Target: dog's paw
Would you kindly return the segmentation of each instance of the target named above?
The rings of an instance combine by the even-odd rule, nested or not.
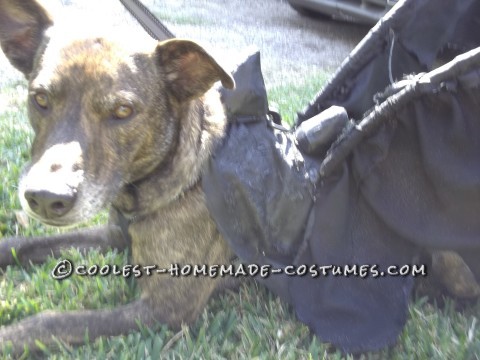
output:
[[[440,281],[450,294],[458,298],[465,299],[474,299],[480,296],[480,287],[476,280],[474,275],[468,266],[458,254],[452,251],[437,251],[432,254],[432,263],[433,271]]]

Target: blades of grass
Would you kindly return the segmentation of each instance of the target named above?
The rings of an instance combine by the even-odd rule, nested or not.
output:
[[[163,342],[163,337],[157,336],[154,339],[151,354],[152,359],[160,359],[160,356],[162,351],[164,340]]]
[[[183,329],[178,332],[167,342],[162,350],[162,353],[166,353],[170,348],[174,346],[174,344],[180,340],[185,335],[184,333],[184,329],[183,327],[181,328]]]
[[[46,345],[41,342],[42,341],[36,340],[34,341],[36,346],[44,355],[48,355],[49,354],[49,350]]]

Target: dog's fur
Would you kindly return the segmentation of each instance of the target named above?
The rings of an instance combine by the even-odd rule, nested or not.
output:
[[[19,193],[23,207],[28,214],[49,225],[64,226],[86,220],[108,205],[111,209],[108,226],[71,234],[37,239],[3,239],[0,243],[0,268],[14,263],[11,247],[15,248],[21,262],[41,262],[50,254],[58,254],[61,249],[73,246],[83,249],[99,246],[103,249],[131,247],[132,263],[165,267],[172,263],[187,264],[228,264],[233,255],[210,217],[199,181],[201,173],[215,146],[224,135],[226,123],[224,111],[217,91],[210,89],[219,80],[225,88],[234,88],[234,81],[205,50],[195,43],[184,40],[172,40],[141,48],[128,38],[121,44],[109,40],[105,37],[65,36],[70,30],[58,29],[45,9],[34,0],[0,0],[0,39],[2,48],[11,64],[26,75],[29,89],[28,111],[35,136],[32,148],[32,158],[21,179]],[[36,338],[45,344],[52,343],[52,337],[71,343],[83,343],[87,328],[90,340],[105,335],[123,334],[138,327],[138,322],[148,326],[163,323],[176,327],[195,319],[214,290],[222,286],[223,280],[197,277],[144,276],[140,278],[141,298],[134,303],[111,310],[41,313],[0,330],[0,344],[11,342],[15,352],[22,351],[24,344],[34,349]]]

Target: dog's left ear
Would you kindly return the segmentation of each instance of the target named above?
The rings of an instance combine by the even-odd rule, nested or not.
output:
[[[156,52],[161,66],[165,69],[167,81],[170,85],[172,91],[179,101],[186,101],[200,96],[210,89],[215,82],[220,81],[225,88],[232,89],[235,87],[234,79],[200,46],[194,42],[187,40],[172,39],[161,43],[157,46]]]
[[[53,22],[47,10],[36,0],[24,0],[20,1],[8,0],[0,0],[0,44],[2,49],[12,65],[22,72],[28,77],[33,68],[33,65],[36,54],[43,40],[45,30],[51,26]]]

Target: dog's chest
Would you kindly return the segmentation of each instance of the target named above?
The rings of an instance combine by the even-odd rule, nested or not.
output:
[[[167,206],[163,207],[141,220],[130,224],[128,230],[132,240],[132,258],[135,264],[148,265],[155,265],[161,268],[167,268],[174,264],[184,265],[189,264],[203,264],[207,262],[227,262],[230,255],[230,251],[226,243],[219,234],[206,206],[203,191],[198,188],[189,192]]]

